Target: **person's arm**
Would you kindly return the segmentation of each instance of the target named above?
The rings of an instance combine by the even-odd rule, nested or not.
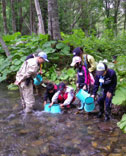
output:
[[[95,81],[93,89],[93,94],[92,95],[96,96],[96,94],[98,90],[100,84],[99,81],[99,77],[97,75],[95,78]]]
[[[34,63],[29,65],[27,62],[26,60],[21,68],[22,68],[21,74],[20,72],[16,79],[19,84],[24,81],[28,78],[32,77],[30,76],[35,76],[36,75],[39,68],[39,66],[38,65]]]
[[[44,95],[44,106],[47,102],[48,96],[48,92],[46,91]]]
[[[60,93],[60,91],[58,91],[53,95],[52,100],[49,106],[50,107],[56,102]]]
[[[74,91],[75,90],[71,89],[70,90],[68,93],[68,97],[67,98],[62,105],[63,106],[69,105],[71,103],[74,96]]]
[[[108,91],[109,92],[113,94],[113,93],[115,90],[117,83],[117,77],[115,71],[113,71],[111,79],[111,83]]]

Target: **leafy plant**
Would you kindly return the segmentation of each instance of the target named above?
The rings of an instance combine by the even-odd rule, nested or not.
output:
[[[126,132],[126,115],[125,113],[122,117],[121,121],[117,123],[117,125],[125,134]]]

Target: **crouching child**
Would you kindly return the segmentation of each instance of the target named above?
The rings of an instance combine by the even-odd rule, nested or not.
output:
[[[50,83],[48,83],[46,89],[46,91],[44,95],[44,107],[48,100],[50,101],[48,102],[51,102],[53,95],[57,92],[57,88],[58,89],[56,84]]]
[[[55,103],[59,103],[61,108],[70,108],[71,107],[73,102],[74,102],[75,98],[75,93],[73,88],[69,86],[66,86],[66,84],[62,82],[62,83],[59,84],[57,92],[56,92],[52,98],[51,104],[48,106],[50,107]]]

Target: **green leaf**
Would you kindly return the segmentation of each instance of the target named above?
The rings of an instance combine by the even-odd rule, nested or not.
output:
[[[11,90],[17,90],[18,88],[18,86],[13,84],[12,82],[9,86],[8,84],[8,89]]]
[[[116,104],[114,105],[119,105],[123,104],[126,100],[125,92],[126,94],[126,88],[121,88],[120,86],[120,88],[116,90],[115,95],[112,100],[112,103]]]

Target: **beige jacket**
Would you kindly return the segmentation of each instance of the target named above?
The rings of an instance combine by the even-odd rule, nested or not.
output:
[[[39,69],[39,67],[38,63],[37,58],[32,58],[30,59],[29,59],[23,63],[19,71],[17,72],[16,77],[16,81],[20,82],[24,82],[22,81],[26,80],[26,78],[33,77],[31,78],[35,77]]]
[[[88,54],[84,54],[83,57],[82,61],[83,61],[84,64],[84,56],[88,55],[87,56],[87,59],[90,65],[89,69],[88,67],[89,72],[91,72],[95,71],[96,67],[96,63],[94,57]]]

